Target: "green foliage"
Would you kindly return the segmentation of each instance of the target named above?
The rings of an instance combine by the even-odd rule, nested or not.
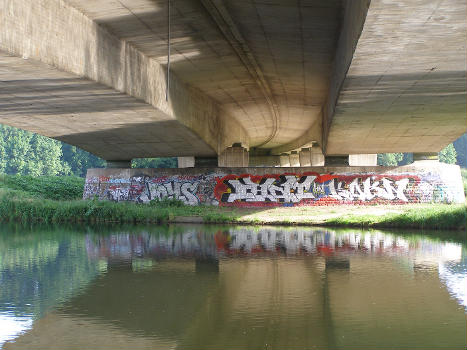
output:
[[[184,202],[178,199],[164,197],[161,199],[157,199],[159,198],[154,199],[149,202],[149,205],[161,208],[181,207],[185,206]]]
[[[402,161],[403,157],[403,153],[385,153],[381,154],[378,154],[377,159],[377,164],[383,166],[397,166],[400,161]]]
[[[467,167],[467,133],[463,135],[453,143],[457,154],[457,164],[465,168]]]
[[[467,196],[467,169],[461,169],[462,178],[464,187],[464,191],[466,198]]]
[[[15,175],[3,175],[0,179],[0,185],[16,190],[19,190],[35,197],[58,200],[64,200],[81,199],[83,194],[84,179],[79,177],[69,176],[55,177],[57,176],[42,176],[38,177]]]
[[[60,142],[42,136],[18,129],[12,127],[0,125],[0,171],[9,174],[28,174],[36,176],[43,175],[67,175],[71,173],[69,165],[65,163],[61,160],[62,154]]]
[[[456,164],[457,164],[465,168],[467,167],[467,133],[466,133],[456,140],[453,144],[457,155],[456,160]]]
[[[138,158],[132,160],[132,168],[177,168],[177,158]]]
[[[413,157],[412,153],[384,153],[382,154],[378,154],[377,159],[377,164],[383,166],[392,166],[405,165],[409,164],[413,162]]]
[[[88,168],[100,168],[105,167],[105,162],[104,160],[74,146],[69,145],[65,143],[62,143],[62,151],[63,155],[62,160],[67,163],[70,168],[71,173],[77,176],[84,177]]]
[[[457,157],[456,151],[453,145],[454,144],[449,144],[448,146],[439,152],[439,161],[442,162],[450,164],[455,164],[456,162],[456,155]]]
[[[73,175],[85,177],[87,169],[105,167],[105,161],[89,153],[74,146],[26,131],[0,124],[0,174],[25,175],[39,176],[44,175]],[[141,158],[133,160],[132,167],[137,168],[177,168],[177,158]]]

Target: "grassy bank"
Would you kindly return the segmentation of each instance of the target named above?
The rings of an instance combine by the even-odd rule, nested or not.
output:
[[[316,225],[368,227],[439,229],[465,229],[467,218],[466,205],[425,204],[392,206],[340,206],[316,207],[240,208],[231,208],[208,206],[186,206],[177,201],[165,201],[151,204],[119,203],[103,201],[85,201],[81,199],[83,180],[79,178],[65,177],[56,177],[52,179],[9,176],[0,176],[0,220],[15,222],[55,222],[59,223],[72,222],[100,223],[105,222],[132,223],[198,222],[211,223],[260,224],[293,225]],[[56,200],[63,197],[67,200]]]

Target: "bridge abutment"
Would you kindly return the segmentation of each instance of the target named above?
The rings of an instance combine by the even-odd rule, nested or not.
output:
[[[190,205],[211,205],[241,207],[249,206],[260,207],[332,205],[358,205],[428,203],[464,203],[465,199],[460,169],[457,165],[453,165],[435,162],[417,163],[409,166],[387,167],[378,166],[356,167],[327,166],[323,167],[303,167],[299,169],[285,169],[278,167],[214,167],[175,169],[88,169],[84,192],[84,200],[96,197],[103,200],[145,202],[156,199],[169,198],[178,199]]]

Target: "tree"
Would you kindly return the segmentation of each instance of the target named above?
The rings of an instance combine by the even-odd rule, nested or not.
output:
[[[132,167],[135,168],[177,168],[177,158],[138,158],[132,160]]]
[[[66,162],[69,166],[73,174],[78,176],[85,177],[87,169],[92,168],[100,168],[105,167],[105,161],[102,159],[93,155],[92,154],[74,146],[62,142],[62,161]]]
[[[439,152],[439,161],[442,162],[450,164],[455,164],[456,162],[456,155],[457,157],[456,151],[453,144],[449,144],[448,146]]]
[[[458,138],[453,144],[457,155],[457,160],[456,164],[457,164],[465,168],[467,167],[467,133]]]
[[[0,125],[0,173],[17,174],[38,176],[43,175],[68,175],[72,173],[70,166],[67,162],[62,159],[63,152],[62,149],[64,144],[58,141],[39,135],[12,127],[8,126]]]
[[[404,157],[404,153],[384,153],[382,154],[378,154],[377,157],[377,164],[383,166],[395,166],[399,165],[399,162],[403,161]]]
[[[27,164],[30,154],[30,144],[33,134],[12,127],[0,125],[0,131],[2,135],[4,151],[4,158],[2,158],[3,170],[5,173],[12,174],[23,174],[28,171],[27,168]]]
[[[62,154],[62,150],[61,143],[58,141],[35,134],[34,134],[30,142],[30,154],[25,171],[25,173],[35,176],[46,175],[71,175],[71,170],[69,165],[61,160]]]

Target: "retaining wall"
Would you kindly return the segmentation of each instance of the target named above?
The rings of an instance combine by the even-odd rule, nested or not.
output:
[[[83,199],[97,198],[103,200],[145,202],[165,198],[175,198],[191,205],[204,204],[226,206],[290,206],[343,204],[348,205],[395,204],[418,203],[464,203],[465,199],[459,166],[428,161],[415,163],[411,166],[391,167],[323,167],[279,168],[196,168],[174,169],[88,169]]]

